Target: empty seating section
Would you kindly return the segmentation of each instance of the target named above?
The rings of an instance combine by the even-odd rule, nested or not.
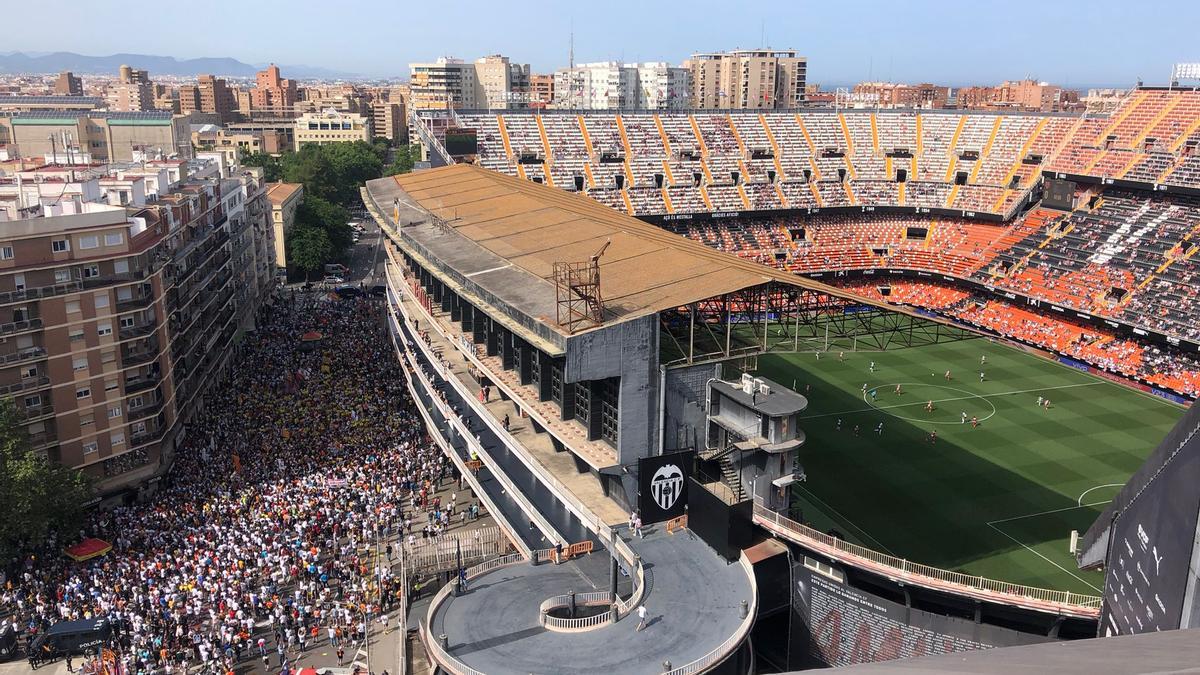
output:
[[[1120,178],[1151,183],[1160,183],[1200,189],[1200,173],[1185,167],[1200,145],[1200,91],[1180,90],[1139,89],[1128,95],[1109,117],[1085,119],[1063,148],[1051,161],[1050,170],[1104,178]]]
[[[636,214],[654,215],[650,208],[669,210],[660,190],[668,190],[670,211],[691,212],[711,207],[726,210],[869,206],[941,208],[1010,216],[1043,170],[1200,188],[1200,91],[1140,89],[1131,93],[1112,115],[1086,118],[1031,114],[965,114],[952,111],[835,111],[821,108],[796,112],[596,113],[460,113],[463,123],[476,128],[479,142],[478,162],[488,168],[531,179],[540,179],[567,190],[637,190]],[[622,207],[627,202],[624,194],[597,198]],[[907,182],[901,196],[897,181]]]
[[[550,160],[551,170],[555,185],[563,189],[574,190],[577,183],[586,187],[586,175],[585,166],[590,162],[590,153],[580,129],[577,117],[564,115],[548,115],[541,118],[551,150]]]
[[[779,158],[784,174],[783,179],[787,181],[805,181],[807,175],[811,176],[811,165],[809,161],[812,153],[796,115],[788,113],[765,113],[764,118],[779,148]]]

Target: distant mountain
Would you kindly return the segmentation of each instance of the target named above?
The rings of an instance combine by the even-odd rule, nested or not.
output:
[[[152,78],[155,74],[182,76],[190,76],[201,74],[236,77],[251,77],[263,67],[248,64],[229,57],[213,58],[201,58],[181,60],[172,57],[137,54],[117,54],[106,56],[91,56],[68,52],[58,52],[35,54],[13,52],[0,55],[0,73],[56,73],[67,69],[78,75],[116,75],[120,65],[128,65],[135,68],[148,70]],[[281,67],[284,76],[297,78],[350,79],[355,75],[317,67],[298,65]]]

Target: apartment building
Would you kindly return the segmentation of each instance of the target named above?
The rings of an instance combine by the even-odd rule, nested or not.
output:
[[[57,110],[79,111],[84,112],[104,109],[106,104],[103,98],[91,96],[49,95],[0,95],[0,111],[13,112],[27,112]]]
[[[294,128],[294,149],[298,150],[305,144],[323,145],[333,143],[351,142],[360,140],[370,142],[374,135],[372,118],[358,114],[341,112],[334,109],[326,109],[318,113],[306,113],[295,119]]]
[[[282,114],[289,113],[298,100],[297,81],[281,77],[280,69],[275,64],[270,64],[267,68],[256,73],[256,86],[249,91],[249,110],[264,111],[273,114]]]
[[[475,65],[459,59],[448,57],[441,57],[431,63],[410,63],[410,105],[414,110],[475,109],[479,107],[476,97]]]
[[[408,143],[408,130],[405,104],[401,101],[396,102],[377,102],[370,104],[373,129],[375,136],[385,138],[394,144]]]
[[[63,71],[58,76],[54,84],[53,90],[56,95],[79,96],[83,95],[83,90],[81,78],[77,77],[70,71]]]
[[[222,122],[232,121],[237,115],[237,102],[234,92],[228,86],[225,79],[215,77],[211,75],[199,75],[196,85],[186,85],[179,87],[179,101],[181,114],[196,112],[208,113],[219,117]]]
[[[691,107],[709,109],[783,109],[799,107],[804,101],[808,61],[793,50],[758,49],[754,50],[736,50],[728,52],[694,54],[684,65],[691,70]]]
[[[110,86],[106,93],[109,110],[131,112],[151,111],[155,109],[155,100],[153,83],[148,82],[122,82]]]
[[[530,95],[530,68],[528,64],[511,63],[508,57],[500,55],[490,55],[477,60],[474,65],[477,90],[475,94],[476,103],[488,109],[520,109],[529,107]]]
[[[1079,92],[1067,89],[1045,82],[1027,79],[1016,81],[1006,81],[996,87],[982,86],[963,87],[959,89],[955,98],[956,107],[963,109],[1001,110],[1015,110],[1049,112],[1056,112],[1074,110],[1080,108]]]
[[[0,112],[0,145],[17,144],[25,157],[50,156],[73,162],[69,155],[90,157],[89,161],[102,162],[128,161],[149,154],[176,155],[187,157],[191,155],[190,131],[185,117],[162,111],[134,112],[55,110],[40,110],[28,112]]]
[[[530,93],[530,65],[512,63],[509,58],[501,55],[490,55],[472,62],[450,57],[442,57],[431,63],[410,63],[409,104],[413,110],[475,109],[501,109],[528,108]]]
[[[219,373],[239,323],[252,315],[270,289],[269,260],[259,260],[257,250],[269,256],[271,230],[266,221],[265,187],[252,175],[232,180],[212,175],[212,169],[194,160],[139,163],[125,167],[42,167],[0,179],[0,395],[10,396],[35,448],[54,460],[82,470],[95,478],[103,495],[146,481],[167,465],[202,392]],[[243,283],[234,285],[234,264],[240,264]]]
[[[554,84],[555,76],[552,74],[534,74],[530,76],[530,106],[544,108],[553,105],[554,101]]]
[[[553,84],[554,104],[558,108],[602,110],[607,109],[650,109],[659,110],[682,109],[688,107],[690,92],[690,71],[664,63],[643,63],[597,62],[580,64],[556,71]]]
[[[862,82],[855,85],[852,92],[874,102],[874,107],[889,108],[912,108],[933,109],[944,108],[950,97],[950,88],[929,83],[911,84],[884,82]]]

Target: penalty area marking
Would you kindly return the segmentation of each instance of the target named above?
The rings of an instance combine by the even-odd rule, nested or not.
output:
[[[1087,490],[1080,494],[1077,502],[1079,506],[1083,506],[1083,500],[1086,495],[1092,491],[1099,489],[1111,487],[1123,487],[1125,483],[1114,483],[1108,484],[1098,485]],[[1104,504],[1108,502],[1100,502]]]
[[[1110,500],[1086,504],[1081,504],[1075,507],[1066,507],[990,521],[986,523],[992,529],[1058,569],[1101,594],[1103,590],[1095,586],[1061,565],[1042,554],[1001,529],[997,527],[997,523],[1003,523],[1073,510],[1080,508],[1098,506],[1112,502]],[[1109,486],[1096,486],[1100,488]]]

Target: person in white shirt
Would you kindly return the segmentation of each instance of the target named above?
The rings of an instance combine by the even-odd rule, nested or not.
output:
[[[635,631],[639,632],[646,627],[646,617],[647,613],[645,605],[640,605],[637,611],[639,622]]]

